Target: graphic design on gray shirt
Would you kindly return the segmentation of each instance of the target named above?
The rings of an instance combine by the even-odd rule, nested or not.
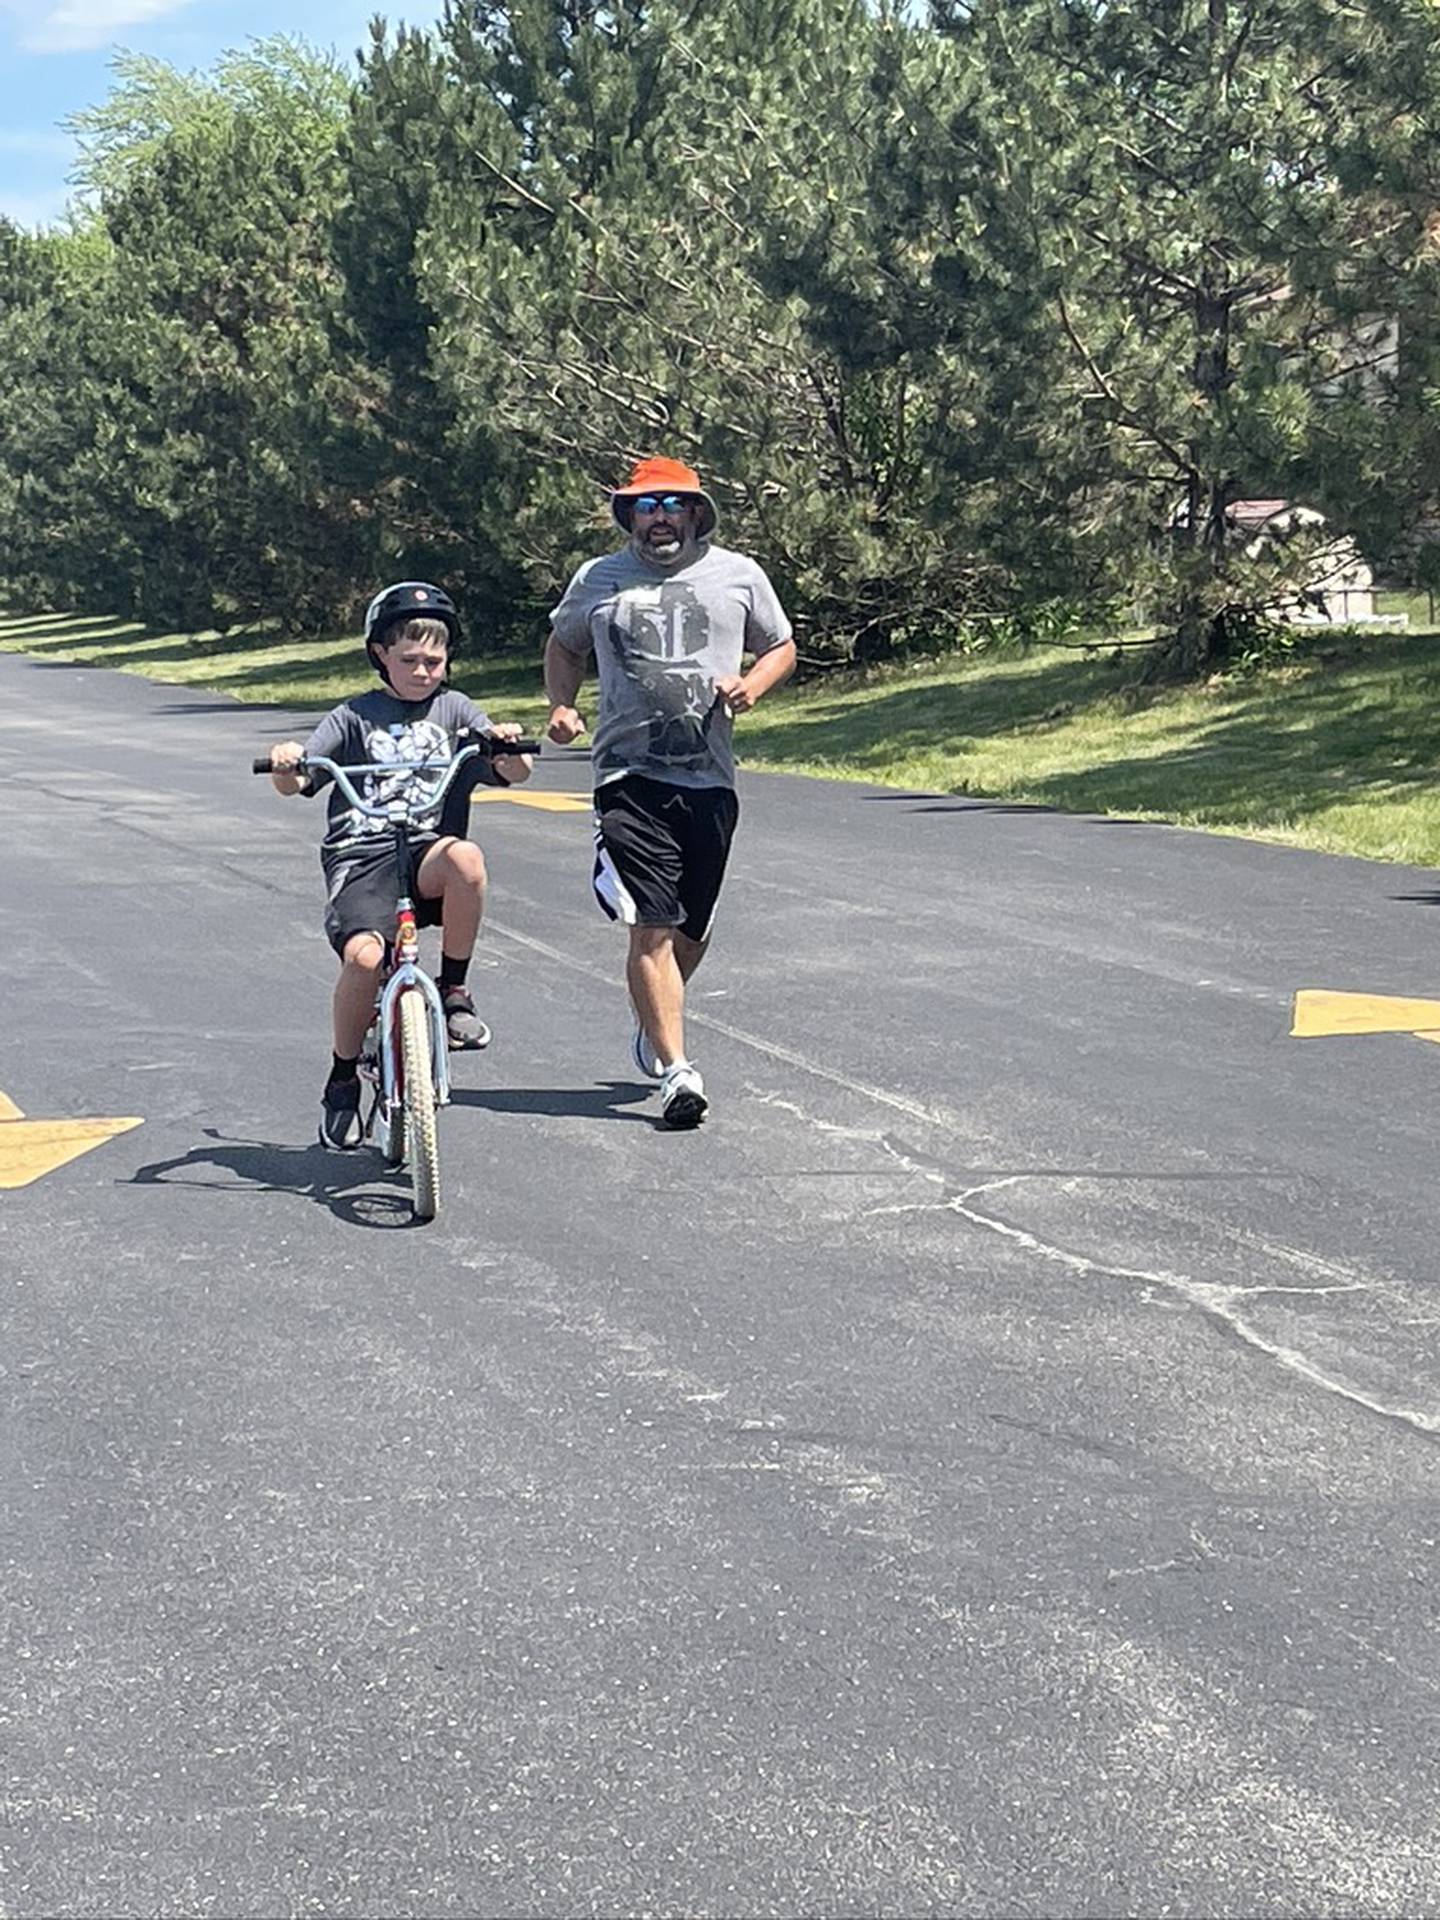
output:
[[[729,550],[705,544],[690,563],[672,570],[655,567],[629,545],[579,568],[550,618],[557,643],[580,657],[594,647],[601,691],[600,712],[592,753],[596,786],[631,772],[685,786],[734,786],[730,719],[715,697],[715,680],[740,673],[744,653],[759,655],[789,640],[792,629],[767,576],[755,562]]]
[[[454,736],[461,730],[493,732],[489,716],[465,695],[446,687],[422,702],[406,702],[384,689],[375,689],[340,705],[322,719],[305,744],[306,755],[321,755],[345,767],[370,763],[403,767],[429,760],[449,762],[454,752]],[[388,822],[356,812],[327,774],[316,772],[309,790],[313,793],[332,786],[321,856],[326,868],[334,856],[368,845],[383,846],[392,834]],[[420,814],[416,841],[432,840],[444,833],[465,834],[470,790],[477,781],[501,784],[486,758],[463,768],[444,799]],[[381,773],[357,777],[354,784],[368,804],[385,804],[397,782]],[[444,776],[444,767],[422,777],[436,791]]]

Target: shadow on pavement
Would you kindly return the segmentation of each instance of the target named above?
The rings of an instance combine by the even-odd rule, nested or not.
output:
[[[451,1087],[451,1101],[454,1106],[474,1107],[493,1112],[589,1118],[604,1118],[648,1122],[653,1116],[630,1110],[650,1099],[655,1087],[634,1081],[611,1081],[588,1088],[564,1087],[554,1088],[466,1089]]]
[[[1039,803],[1027,803],[971,798],[947,798],[931,794],[897,791],[892,793],[877,793],[864,796],[866,801],[872,803],[906,803],[907,810],[912,812],[1010,814],[1028,815],[1057,813],[1060,809]]]
[[[318,703],[241,701],[232,697],[220,700],[178,699],[157,708],[156,712],[161,715],[187,715],[211,713],[296,714],[323,710]],[[175,691],[174,683],[156,683],[164,691]]]
[[[212,1129],[203,1130],[208,1143],[180,1155],[139,1167],[128,1184],[184,1187],[241,1193],[288,1193],[313,1200],[346,1224],[379,1229],[403,1228],[416,1224],[411,1213],[408,1176],[401,1170],[387,1168],[377,1152],[368,1148],[345,1154],[332,1152],[315,1142],[300,1147],[265,1141],[232,1141]],[[206,1170],[232,1178],[188,1177]]]

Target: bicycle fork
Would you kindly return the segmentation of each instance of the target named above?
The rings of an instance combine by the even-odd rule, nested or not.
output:
[[[388,1108],[392,1104],[400,1081],[400,1064],[397,1057],[398,1003],[401,993],[418,990],[426,1000],[431,1038],[432,1076],[437,1107],[449,1104],[448,1038],[442,1001],[436,984],[418,964],[418,937],[412,902],[402,898],[397,907],[396,964],[382,990],[377,1007],[380,1044],[378,1101]]]

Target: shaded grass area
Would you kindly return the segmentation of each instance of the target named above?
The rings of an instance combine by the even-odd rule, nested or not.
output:
[[[768,703],[744,723],[746,763],[1082,811],[1160,820],[1415,864],[1440,864],[1440,791],[1434,738],[1440,702],[1440,635],[1384,631],[1326,633],[1289,665],[1197,687],[1143,691],[1134,686],[1134,662],[1038,650],[1023,659],[972,662],[803,694],[796,701]]]
[[[1433,773],[1435,716],[1440,707],[1440,634],[1430,631],[1355,630],[1314,635],[1287,665],[1182,689],[1139,689],[1133,656],[1038,649],[1023,656],[973,658],[784,690],[737,724],[741,757],[750,766],[1184,824],[1390,860],[1440,865],[1440,782]],[[170,683],[213,689],[252,703],[324,708],[372,683],[356,638],[295,641],[257,629],[225,635],[160,633],[129,623],[55,615],[0,615],[0,648],[45,660],[118,668]],[[537,653],[461,661],[456,681],[499,718],[538,728],[545,715]],[[1424,596],[1407,610],[1424,618]]]
[[[166,683],[211,689],[250,704],[323,710],[375,683],[359,639],[355,635],[308,640],[285,639],[274,628],[235,629],[226,634],[162,632],[131,622],[52,614],[20,616],[0,610],[0,651],[21,652],[43,661],[123,670]],[[496,720],[515,720],[531,728],[548,714],[541,687],[537,657],[496,656],[477,662],[462,656],[458,662],[455,683],[488,709]]]

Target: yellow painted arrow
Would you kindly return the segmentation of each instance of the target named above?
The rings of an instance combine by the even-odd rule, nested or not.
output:
[[[592,812],[592,804],[590,800],[571,794],[541,791],[533,793],[516,790],[489,790],[475,792],[472,796],[474,802],[506,802],[539,810],[558,812]]]
[[[0,1092],[0,1189],[15,1189],[28,1185],[108,1140],[143,1124],[139,1117],[37,1121],[25,1118],[20,1108],[4,1094]]]
[[[1292,1037],[1316,1037],[1349,1034],[1406,1033],[1440,1044],[1440,1000],[1387,996],[1324,990],[1299,990],[1295,997]]]

